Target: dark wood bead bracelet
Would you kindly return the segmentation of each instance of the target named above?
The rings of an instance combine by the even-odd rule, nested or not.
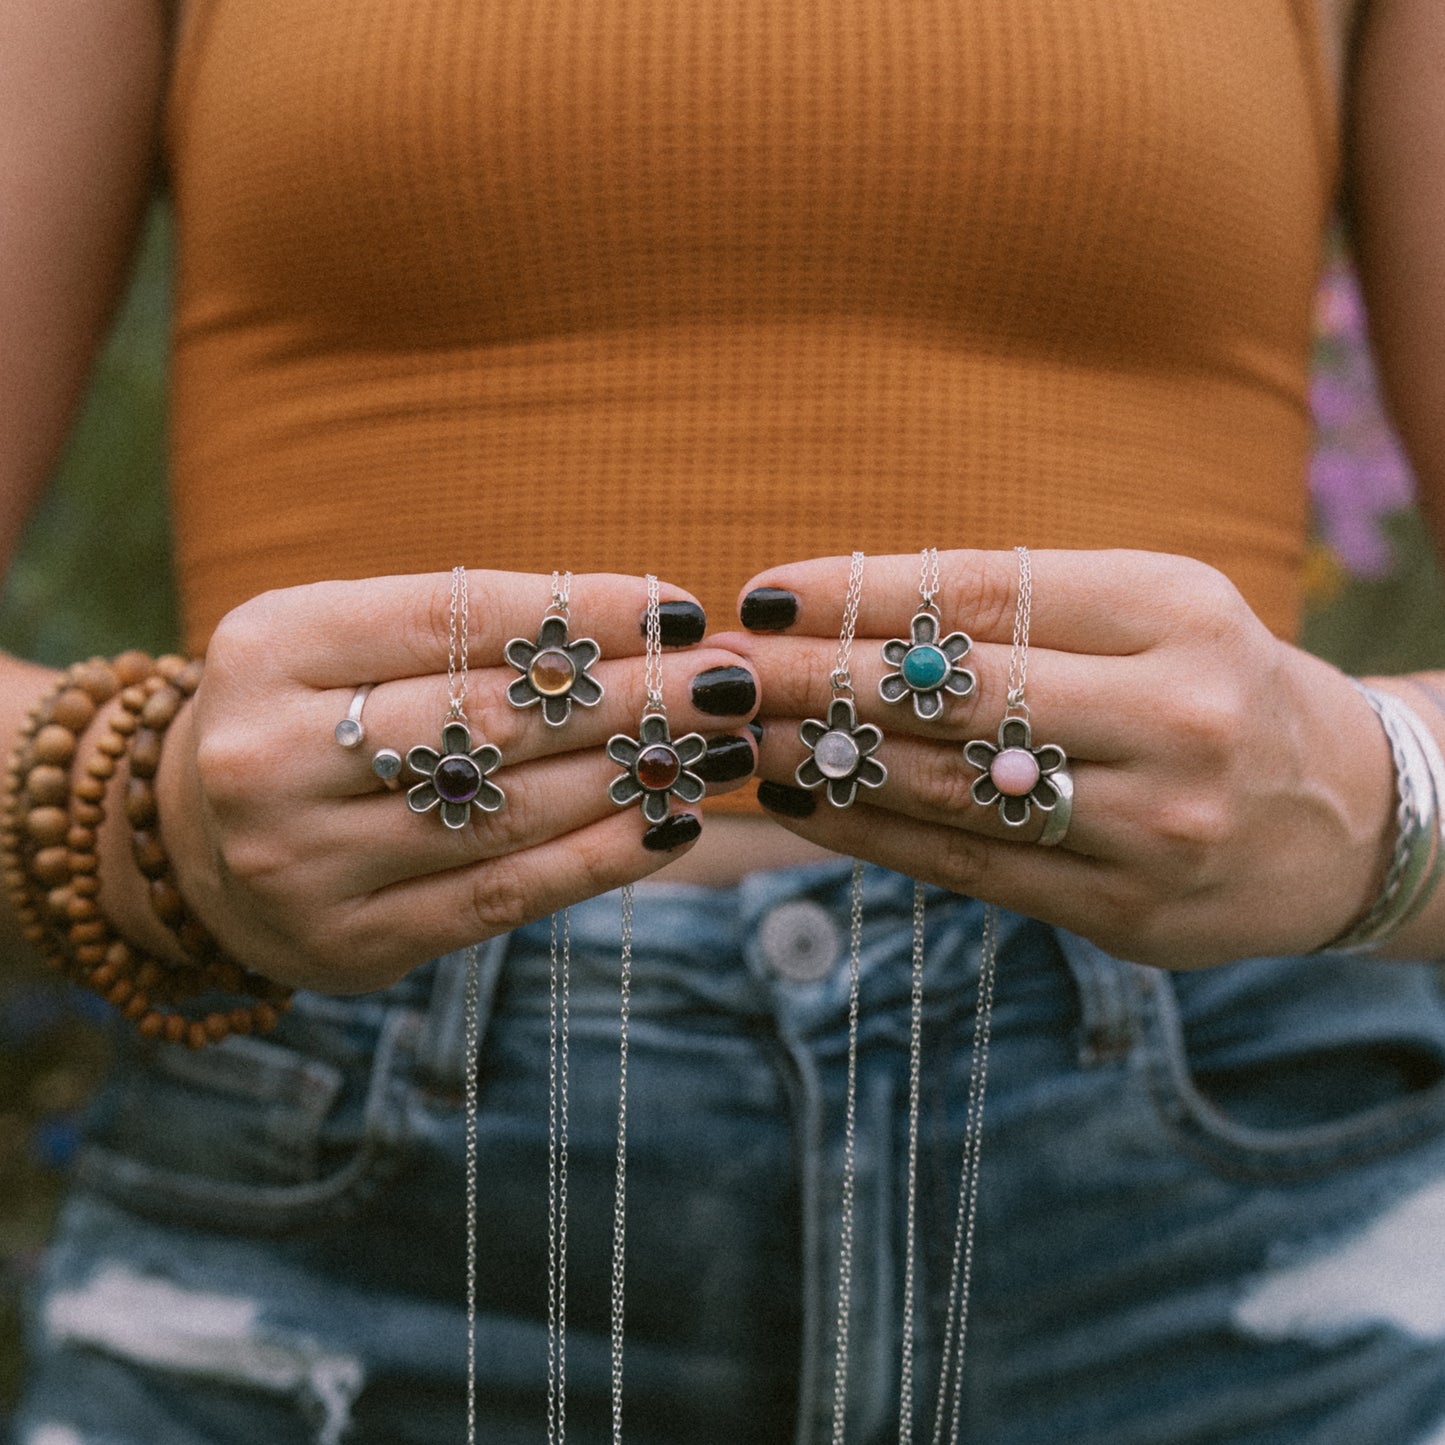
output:
[[[203,676],[203,664],[193,661],[177,667],[163,667],[143,684],[122,690],[119,708],[111,715],[109,752],[129,763],[124,808],[131,833],[132,856],[140,873],[145,877],[152,911],[187,956],[199,963],[215,962],[223,955],[208,931],[187,911],[159,833],[159,817],[154,782],[158,770],[165,733],[187,699],[193,695]]]
[[[200,665],[175,656],[153,660],[141,653],[126,653],[110,664],[98,659],[76,665],[27,717],[10,763],[0,840],[0,862],[9,899],[26,935],[51,967],[109,1000],[148,1037],[198,1048],[232,1034],[272,1029],[290,1002],[291,990],[228,959],[180,903],[154,817],[153,781],[164,730],[200,682]],[[117,935],[101,907],[96,846],[110,780],[129,752],[132,770],[140,733],[152,735],[139,750],[142,778],[151,799],[149,827],[155,871],[147,874],[155,907],[159,880],[169,889],[161,921],[168,922],[191,961],[181,966],[148,955]],[[78,740],[100,708],[119,693],[122,701],[78,776],[74,768]],[[194,1016],[176,1006],[212,992],[240,994],[252,1003]]]

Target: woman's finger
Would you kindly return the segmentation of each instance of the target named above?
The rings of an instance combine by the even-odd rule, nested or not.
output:
[[[355,990],[369,988],[368,974],[388,981],[396,976],[396,949],[402,940],[416,963],[512,929],[654,873],[692,846],[688,840],[669,852],[654,852],[643,846],[644,833],[635,808],[528,848],[466,866],[397,883],[355,903],[344,928],[356,951],[350,977]],[[681,811],[673,819],[695,816]],[[326,982],[329,991],[336,992],[335,982]]]
[[[1222,575],[1200,562],[1170,555],[1128,550],[1032,550],[1031,641],[1040,646],[1081,653],[1124,656],[1142,651],[1230,587]],[[953,550],[940,552],[938,604],[943,631],[963,630],[977,642],[1008,643],[1012,637],[1020,567],[1014,551]],[[785,627],[789,635],[838,639],[848,590],[850,558],[845,556],[790,563],[761,573],[748,582],[739,597],[740,616],[747,616],[746,599],[756,588],[779,589],[797,599],[795,620]],[[920,604],[918,553],[868,557],[864,570],[857,625],[859,634],[877,638],[908,637],[908,623]],[[787,605],[773,604],[772,618],[787,616]]]
[[[1034,842],[1044,828],[1048,810],[1031,805],[1029,821],[1017,827],[1004,822],[996,805],[976,802],[971,788],[984,772],[968,762],[960,745],[901,736],[888,736],[873,755],[888,771],[880,788],[859,787],[855,806],[864,802],[873,809],[942,826],[964,829],[977,836],[1012,842]],[[1092,857],[1119,857],[1136,832],[1130,820],[1137,814],[1137,780],[1125,769],[1071,761],[1072,803],[1065,848]],[[798,796],[780,799],[775,790],[764,790],[759,798],[790,816],[814,816],[821,827],[852,810],[833,808],[823,787],[811,790],[799,787],[796,770],[810,754],[799,738],[797,721],[768,719],[758,757],[757,776],[793,790]],[[1037,795],[1052,805],[1057,791],[1049,785]]]
[[[251,668],[266,678],[279,678],[316,689],[446,673],[451,635],[451,573],[437,573],[318,583],[264,593],[232,611],[219,626],[208,651],[208,663]],[[550,579],[542,575],[491,571],[468,571],[469,654],[472,667],[501,665],[506,644],[515,637],[534,640],[552,598]],[[616,574],[583,574],[571,580],[570,637],[595,639],[604,658],[640,655],[645,651],[646,579]],[[696,602],[682,589],[663,582],[659,590],[663,603]]]
[[[639,839],[649,827],[634,803],[621,808],[609,795],[609,787],[625,770],[598,748],[501,768],[487,778],[503,792],[502,805],[491,812],[472,806],[466,826],[454,830],[444,825],[436,808],[417,814],[407,804],[407,787],[394,793],[381,790],[373,778],[373,791],[318,810],[295,863],[327,881],[331,895],[341,897],[369,893],[404,881],[533,848],[622,812],[631,812]],[[709,796],[733,790],[751,777],[756,747],[750,734],[714,734],[708,752],[688,770],[703,778]],[[724,756],[726,780],[713,783],[711,761]]]
[[[293,747],[286,768],[288,782],[317,796],[343,796],[371,792],[377,784],[369,763],[376,749],[389,746],[404,757],[413,745],[438,748],[447,701],[444,678],[401,679],[379,684],[365,698],[361,718],[366,734],[360,746],[350,750],[339,747],[334,738],[335,723],[346,716],[355,689],[317,692],[305,697],[302,726],[315,743],[303,749]],[[539,706],[513,707],[507,694],[518,673],[491,668],[471,674],[465,710],[474,745],[489,742],[501,751],[505,769],[535,759],[575,752],[600,751],[619,732],[636,738],[646,696],[642,656],[596,664],[589,672],[603,688],[600,700],[592,706],[573,705],[565,725],[548,725]],[[760,694],[754,674],[733,652],[703,647],[662,657],[662,688],[674,737],[693,732],[714,733],[743,723],[754,714]]]
[[[1135,659],[1087,656],[1032,647],[1029,654],[1027,696],[1035,742],[1055,742],[1073,757],[1113,763],[1132,757],[1136,748],[1127,720],[1137,708],[1149,705],[1150,697],[1140,686],[1140,667]],[[998,644],[977,644],[960,662],[977,680],[966,697],[940,691],[941,708],[936,719],[920,720],[908,695],[899,703],[886,703],[879,695],[879,682],[899,669],[884,659],[881,642],[859,639],[853,650],[851,669],[858,720],[881,727],[887,737],[906,735],[956,741],[996,737],[1007,703],[1009,648]],[[831,677],[837,645],[818,638],[725,634],[714,640],[739,650],[757,671],[762,693],[761,716],[825,717],[832,695]]]
[[[1065,849],[997,839],[950,826],[919,821],[862,801],[845,810],[821,805],[811,816],[800,818],[777,813],[778,820],[791,831],[836,852],[871,861],[917,879],[992,902],[1048,923],[1069,927],[1108,908],[1108,883],[1115,875],[1109,864]]]

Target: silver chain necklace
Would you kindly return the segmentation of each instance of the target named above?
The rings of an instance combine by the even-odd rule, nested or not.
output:
[[[549,1014],[549,1184],[548,1339],[548,1445],[563,1445],[565,1438],[567,1295],[568,1183],[570,1053],[570,909],[560,914],[562,939],[559,964],[559,915],[553,914],[550,921]]]
[[[622,1433],[625,1253],[627,1088],[628,1042],[632,961],[633,911],[633,884],[626,884],[621,891],[621,936],[619,1078],[612,1256],[611,1305],[611,1401],[613,1445],[621,1445]]]
[[[627,1106],[627,1087],[634,902],[633,884],[621,888],[621,935],[619,997],[619,1073],[615,1185],[614,1192],[611,1294],[611,1404],[613,1445],[622,1445],[625,1262]],[[667,717],[662,688],[659,581],[648,573],[644,681],[647,713]]]
[[[952,1393],[949,1440],[957,1442],[962,1394],[962,1375],[976,1226],[980,1158],[998,938],[998,911],[994,905],[986,906],[975,1009],[974,1031],[954,1243],[932,1444],[941,1445],[948,1398]]]
[[[852,1274],[853,1214],[856,1155],[856,1092],[863,884],[864,864],[854,859],[850,890],[850,927],[847,1078],[844,1157],[840,1214],[839,1267],[835,1336],[835,1383],[832,1438],[835,1445],[844,1445],[848,1365],[849,1317]]]
[[[476,1341],[477,1291],[478,1131],[477,1062],[479,1050],[480,989],[477,945],[465,949],[464,1022],[467,1064],[465,1086],[467,1333],[467,1445],[476,1445]],[[449,705],[448,718],[464,722],[463,706],[467,688],[469,632],[469,610],[466,568],[459,566],[452,568],[449,610],[448,681]]]
[[[925,885],[915,880],[913,888],[912,939],[912,973],[908,1105],[907,1184],[903,1320],[900,1378],[900,1445],[910,1445],[913,1439],[915,1330],[917,1169],[921,1088],[922,1021],[923,1010]]]
[[[950,1445],[957,1441],[960,1422],[968,1308],[976,1234],[983,1124],[998,949],[999,913],[995,904],[985,906],[976,996],[963,1152],[960,1167],[958,1200],[932,1440],[932,1445],[942,1445],[946,1420]],[[1020,571],[1009,668],[1007,712],[1028,716],[1024,697],[1031,602],[1031,573],[1027,549],[1016,548]]]
[[[963,1361],[975,1239],[983,1115],[997,952],[998,910],[990,904],[985,911],[953,1253],[932,1442],[941,1445],[947,1419],[950,1443],[958,1441]],[[560,937],[557,914],[550,927],[549,1088],[548,1443],[565,1445],[570,977],[570,912],[562,911]],[[856,1167],[856,1128],[864,863],[854,859],[850,885],[848,1052],[836,1326],[833,1445],[845,1445]],[[924,967],[925,885],[915,881],[913,895],[904,1317],[900,1379],[900,1445],[912,1445],[916,1314],[916,1222]],[[611,1277],[611,1404],[613,1445],[622,1443],[628,1045],[633,939],[633,886],[622,887],[619,999],[619,1077]],[[466,1083],[467,1443],[477,1443],[476,1352],[477,1298],[479,974],[478,947],[465,949],[464,1025],[468,1063]],[[459,717],[467,686],[467,601],[464,580],[453,573],[448,674],[451,715]],[[852,554],[848,594],[832,683],[836,697],[852,700],[851,651],[857,624],[864,554]],[[648,710],[663,713],[658,579],[649,575],[645,671]],[[1028,573],[1023,568],[1010,667],[1009,704],[1021,706],[1028,633]],[[920,591],[930,604],[938,585],[937,551],[925,550]]]
[[[466,1118],[466,1258],[467,1282],[467,1445],[476,1445],[476,1381],[478,1130],[477,1069],[479,1047],[479,974],[477,945],[470,945],[465,952],[464,1022],[466,1045],[465,1114]]]
[[[951,1443],[958,1441],[964,1349],[976,1229],[983,1114],[997,957],[998,913],[993,904],[985,908],[953,1253],[932,1445],[941,1445],[946,1420]],[[847,1074],[840,1221],[832,1443],[844,1445],[849,1361],[849,1323],[853,1262],[856,1161],[856,1108],[864,865],[855,859],[851,874]],[[912,1445],[914,1426],[918,1156],[921,1092],[926,893],[923,883],[913,882],[908,1113],[907,1191],[899,1402],[899,1445]],[[831,680],[835,696],[851,697],[850,659],[861,595],[863,553],[853,553],[837,658]],[[1010,701],[1021,703],[1028,631],[1027,576],[1025,572],[1011,660]],[[938,550],[929,547],[921,553],[920,594],[925,608],[932,607],[939,585]]]

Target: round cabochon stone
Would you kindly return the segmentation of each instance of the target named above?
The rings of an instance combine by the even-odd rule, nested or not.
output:
[[[1018,748],[1008,748],[998,753],[990,765],[990,777],[1001,793],[1007,796],[1020,797],[1029,793],[1038,782],[1040,775],[1039,765],[1031,752]]]
[[[681,764],[675,752],[668,746],[656,744],[645,749],[639,756],[636,767],[636,777],[643,787],[651,791],[658,791],[671,787],[681,774]]]
[[[905,655],[901,670],[905,681],[915,690],[931,690],[941,686],[948,676],[950,669],[949,660],[939,648],[932,646],[916,646]]]
[[[536,654],[529,667],[528,675],[533,687],[544,696],[558,696],[566,693],[573,684],[576,674],[574,665],[566,653],[558,649],[549,649]]]
[[[821,773],[828,779],[841,779],[849,777],[856,769],[860,760],[859,748],[849,733],[836,729],[825,733],[814,749],[814,759]]]
[[[481,770],[471,758],[460,755],[453,755],[443,759],[437,767],[433,776],[433,782],[440,797],[446,802],[463,803],[470,802],[478,792],[482,778]]]

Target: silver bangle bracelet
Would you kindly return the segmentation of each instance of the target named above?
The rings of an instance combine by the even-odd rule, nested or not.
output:
[[[1426,772],[1433,815],[1433,825],[1428,829],[1430,845],[1427,864],[1410,901],[1404,907],[1395,927],[1402,926],[1418,915],[1433,895],[1445,870],[1445,759],[1432,733],[1416,712],[1398,698],[1392,698],[1391,703],[1412,733]]]
[[[1394,849],[1382,888],[1365,915],[1320,951],[1363,953],[1375,951],[1424,907],[1438,886],[1445,864],[1441,833],[1442,807],[1445,803],[1445,762],[1432,735],[1415,713],[1394,694],[1383,692],[1351,679],[1378,717],[1389,742],[1395,776],[1397,829]]]

